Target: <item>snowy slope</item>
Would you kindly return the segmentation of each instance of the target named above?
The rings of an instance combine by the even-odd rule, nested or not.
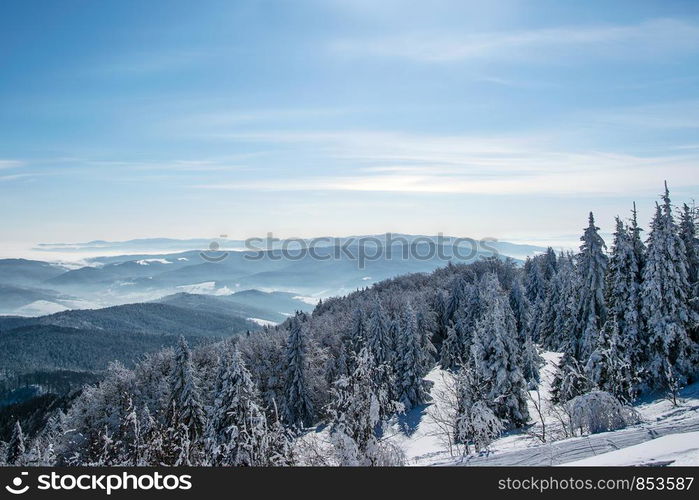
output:
[[[608,452],[631,447],[659,438],[666,439],[655,447],[649,446],[640,450],[650,460],[651,450],[662,451],[665,445],[670,447],[673,442],[671,436],[687,433],[686,441],[695,440],[699,429],[699,383],[682,390],[683,401],[679,407],[673,407],[669,401],[663,400],[650,401],[635,406],[642,418],[641,424],[618,431],[573,438],[562,439],[561,426],[548,403],[550,387],[556,365],[560,358],[560,353],[547,352],[543,354],[546,364],[542,369],[540,394],[532,390],[529,405],[532,422],[529,428],[507,434],[492,443],[488,452],[479,455],[462,456],[459,449],[449,447],[448,434],[440,422],[447,418],[451,375],[437,367],[426,377],[434,384],[431,391],[433,402],[412,410],[393,424],[387,438],[400,446],[406,453],[409,465],[530,465],[539,466],[558,465],[577,461],[589,457],[605,456]],[[696,442],[685,449],[668,448],[669,452],[681,454],[683,463],[691,460],[699,446]],[[546,426],[546,443],[541,442],[542,426],[536,407],[540,400],[543,420]],[[622,455],[610,457],[606,465],[614,464],[617,459],[623,466],[629,459]]]
[[[690,432],[686,433],[673,434],[615,451],[566,464],[573,466],[606,466],[657,465],[690,466],[699,466],[699,432]]]
[[[447,422],[452,421],[450,401],[454,399],[452,375],[436,367],[425,378],[432,383],[430,403],[413,409],[390,422],[383,437],[404,450],[408,465],[479,466],[624,465],[665,464],[670,461],[674,465],[699,465],[699,382],[681,391],[682,402],[677,408],[664,399],[643,402],[635,406],[642,419],[641,423],[622,430],[580,437],[564,438],[561,425],[548,401],[555,368],[562,355],[552,352],[543,352],[546,365],[541,368],[541,385],[539,393],[531,390],[529,405],[531,420],[528,428],[509,433],[494,441],[486,453],[464,456],[461,449],[449,441],[451,433]],[[321,427],[301,437],[297,443],[305,465],[329,465],[324,457],[330,446],[328,428]],[[542,418],[546,428],[546,442],[542,442]]]

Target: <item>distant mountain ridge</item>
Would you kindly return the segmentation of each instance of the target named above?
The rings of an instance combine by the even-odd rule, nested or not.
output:
[[[55,249],[78,252],[100,250],[127,250],[131,252],[146,251],[150,253],[158,253],[177,252],[191,250],[208,250],[212,242],[216,242],[220,249],[240,251],[261,248],[269,250],[279,249],[290,242],[313,242],[316,247],[325,247],[344,244],[349,241],[355,242],[359,240],[372,241],[380,240],[386,242],[387,234],[394,240],[405,240],[411,243],[416,240],[451,243],[458,239],[465,245],[470,241],[483,241],[502,254],[519,259],[526,256],[545,251],[544,247],[526,244],[518,244],[501,241],[491,238],[475,239],[464,237],[429,235],[414,235],[401,233],[386,233],[382,234],[337,236],[323,236],[311,238],[291,238],[275,240],[270,242],[263,238],[250,238],[246,240],[222,238],[195,238],[187,239],[165,238],[145,238],[120,241],[93,240],[88,242],[66,243],[38,243],[35,250],[50,251]]]
[[[76,308],[82,309],[153,301],[179,293],[189,293],[225,296],[242,290],[255,289],[265,292],[284,292],[318,298],[343,295],[399,275],[420,272],[430,272],[451,262],[470,262],[491,256],[521,258],[545,250],[540,247],[487,240],[481,243],[465,240],[456,246],[454,237],[409,235],[396,233],[390,235],[393,246],[387,247],[387,235],[352,236],[340,238],[316,238],[313,255],[307,251],[297,252],[301,243],[275,242],[269,250],[244,250],[244,240],[217,240],[220,250],[209,250],[210,240],[196,239],[184,240],[153,238],[120,242],[95,241],[75,244],[58,243],[41,245],[49,257],[51,248],[100,249],[106,253],[121,250],[134,252],[86,258],[83,267],[67,266],[41,261],[22,259],[0,259],[0,314],[35,316]],[[266,316],[254,311],[239,310],[247,316],[276,322],[281,320],[279,313],[289,313],[287,309],[277,310],[249,302],[247,308],[266,310]],[[157,246],[169,247],[166,252],[152,253]],[[280,247],[287,244],[292,248],[285,254]],[[262,248],[266,243],[260,239],[257,243]],[[403,250],[410,250],[404,259]]]

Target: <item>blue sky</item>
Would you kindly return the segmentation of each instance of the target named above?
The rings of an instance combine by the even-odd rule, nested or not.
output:
[[[666,177],[677,201],[695,198],[699,180],[699,3],[695,1],[488,1],[173,1],[14,1],[0,5],[0,208],[5,242],[112,240],[158,236],[181,237],[247,237],[273,232],[280,236],[348,235],[393,231],[537,241],[574,241],[592,209],[604,229],[611,229],[614,215],[626,216],[633,200],[637,200],[645,222]]]

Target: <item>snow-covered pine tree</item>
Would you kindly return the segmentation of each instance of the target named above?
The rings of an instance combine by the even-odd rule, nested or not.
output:
[[[607,316],[605,298],[605,279],[608,259],[604,252],[606,247],[604,242],[598,232],[599,228],[595,226],[593,213],[589,212],[589,225],[584,231],[581,241],[580,252],[577,256],[577,269],[580,281],[574,336],[577,341],[573,347],[572,353],[575,358],[582,362],[586,362],[593,349],[600,330],[603,326]]]
[[[629,228],[631,243],[634,250],[636,260],[639,272],[639,282],[641,279],[642,272],[645,262],[646,248],[641,236],[642,228],[638,225],[636,205],[634,201],[633,205]]]
[[[349,368],[350,372],[354,370],[354,366],[352,364],[356,358],[356,354],[366,345],[367,339],[367,331],[365,325],[364,313],[360,308],[356,308],[353,313],[348,336],[345,342],[348,350]]]
[[[575,269],[574,258],[571,253],[563,254],[559,256],[557,272],[553,279],[556,292],[555,305],[553,311],[555,315],[552,336],[540,345],[551,350],[571,352],[576,342],[574,334],[575,313],[577,309],[577,301],[579,285],[579,277]]]
[[[618,325],[614,317],[610,316],[600,333],[594,350],[585,366],[586,378],[598,389],[611,393],[621,401],[629,403],[637,396],[637,385],[628,354],[620,344],[621,340]]]
[[[696,222],[698,214],[696,207],[691,207],[685,203],[683,205],[680,217],[679,229],[680,237],[684,243],[687,259],[687,267],[688,281],[695,297],[697,294],[697,287],[699,284],[699,239],[697,239]]]
[[[545,365],[545,361],[539,353],[537,346],[533,341],[530,335],[527,332],[522,347],[522,354],[521,358],[522,370],[523,375],[527,383],[527,390],[533,390],[537,388],[540,382],[540,368]]]
[[[360,308],[355,308],[348,323],[348,327],[341,332],[340,341],[338,347],[336,356],[329,359],[325,373],[326,380],[330,385],[341,376],[347,375],[355,369],[353,365],[356,355],[363,346],[366,345],[367,337],[367,331],[364,324],[364,314]],[[389,336],[392,332],[389,329]]]
[[[265,415],[262,409],[258,392],[237,348],[230,352],[221,357],[214,403],[212,407],[208,430],[209,459],[213,465],[224,466],[244,466],[261,465],[261,452],[265,441],[267,424]]]
[[[437,350],[432,342],[434,326],[431,315],[419,310],[416,314],[416,325],[419,339],[419,343],[421,355],[420,361],[421,373],[423,377],[427,375],[434,365],[437,357]]]
[[[440,364],[443,370],[455,370],[462,362],[463,348],[461,344],[460,337],[456,327],[451,324],[447,329],[447,334],[442,346],[440,358]]]
[[[530,319],[530,304],[527,298],[522,284],[520,279],[516,278],[512,282],[509,293],[509,302],[515,318],[519,341],[523,343],[529,331]]]
[[[325,365],[324,376],[327,383],[331,384],[338,378],[349,373],[348,361],[350,356],[350,350],[348,344],[347,339],[344,335],[340,340],[335,356],[331,354],[326,361]]]
[[[527,405],[526,384],[522,371],[521,348],[518,342],[515,320],[506,295],[501,288],[496,273],[486,273],[480,282],[481,304],[482,312],[474,333],[472,347],[473,369],[486,384],[485,402],[492,406],[494,413],[510,428],[522,427],[529,420]]]
[[[142,448],[140,453],[141,461],[138,466],[154,466],[161,465],[164,461],[164,454],[169,447],[165,446],[162,426],[160,424],[151,413],[147,405],[145,406],[142,413],[141,420]]]
[[[487,395],[487,384],[474,370],[472,360],[463,365],[455,375],[456,408],[454,414],[455,418],[454,427],[454,442],[463,445],[465,454],[469,454],[473,446],[473,451],[478,452],[486,448],[495,439],[500,435],[504,427],[502,422],[493,411],[484,399]]]
[[[528,257],[525,262],[523,270],[524,272],[524,284],[527,298],[533,308],[536,308],[539,303],[545,298],[546,280],[544,270],[541,261],[541,255],[533,258]]]
[[[115,459],[115,446],[114,441],[107,425],[105,425],[98,434],[98,442],[99,452],[96,460],[94,463],[90,463],[91,466],[109,466],[118,465],[114,463]]]
[[[264,466],[290,466],[294,465],[294,454],[292,445],[293,441],[293,436],[289,430],[283,425],[278,413],[276,404],[272,403],[272,413],[268,420],[272,422],[266,435],[264,457],[265,461]]]
[[[584,394],[590,391],[593,386],[585,374],[585,366],[580,363],[577,359],[565,351],[558,365],[556,373],[552,382],[551,391],[551,402],[555,404],[560,403],[565,403],[580,395]]]
[[[462,305],[464,300],[465,291],[468,285],[468,283],[462,275],[456,275],[453,282],[452,287],[446,302],[446,310],[445,323],[448,324],[453,320],[456,313]]]
[[[472,341],[472,333],[475,327],[480,314],[480,299],[478,286],[468,283],[464,285],[460,307],[455,313],[449,327],[448,331],[447,338],[442,347],[440,362],[444,369],[455,370],[470,358],[470,348]]]
[[[690,337],[689,330],[696,320],[695,315],[689,304],[690,290],[688,279],[687,258],[685,247],[674,220],[669,192],[666,184],[662,206],[657,205],[647,244],[647,252],[641,291],[642,299],[642,309],[646,330],[646,338],[644,343],[647,347],[646,357],[648,361],[646,383],[653,388],[665,388],[686,383],[697,371],[697,346]]]
[[[435,295],[433,303],[433,308],[436,317],[437,331],[435,337],[435,342],[439,347],[446,339],[448,334],[449,320],[447,313],[447,299],[444,291],[438,290]]]
[[[58,409],[51,413],[45,425],[31,443],[31,448],[27,462],[31,466],[52,466],[56,465],[57,453],[57,449],[62,443],[65,431],[65,421],[66,417],[62,410]]]
[[[388,329],[388,320],[377,295],[374,300],[368,322],[367,334],[367,346],[377,366],[389,363],[392,352],[392,347]]]
[[[543,268],[543,276],[546,281],[550,280],[555,274],[557,270],[557,257],[555,252],[552,247],[548,247],[544,256],[542,264]]]
[[[173,367],[170,377],[170,400],[168,405],[170,413],[170,438],[168,444],[172,449],[176,465],[196,465],[201,461],[202,439],[206,424],[198,378],[191,357],[190,349],[184,337],[180,337],[176,347]]]
[[[640,269],[633,237],[633,229],[625,227],[617,216],[613,244],[609,261],[607,294],[608,316],[613,322],[610,327],[616,331],[617,342],[614,347],[621,352],[614,354],[621,359],[625,359],[627,364],[635,370],[628,383],[634,385],[641,375],[643,364],[643,357],[642,335],[643,325],[641,311],[641,290]],[[638,388],[634,386],[629,394],[625,387],[621,392],[626,393],[625,400],[633,399],[634,394]],[[614,392],[604,388],[607,392]]]
[[[527,325],[528,325],[525,334],[537,339],[540,344],[548,346],[553,345],[556,332],[556,319],[560,313],[561,301],[560,293],[562,284],[559,278],[561,274],[557,273],[547,282],[545,298],[540,303]]]
[[[416,315],[411,305],[407,303],[402,310],[402,332],[398,348],[396,364],[397,382],[399,390],[399,401],[408,409],[425,402],[428,397],[427,387],[424,380],[425,354],[421,345],[421,337],[418,328]]]
[[[288,425],[301,429],[313,423],[314,413],[306,375],[306,350],[302,323],[297,315],[290,320],[289,333],[286,348],[286,376],[284,414],[285,420]]]
[[[389,318],[387,322],[388,335],[389,339],[389,343],[391,347],[390,360],[391,363],[395,363],[396,360],[398,347],[400,343],[401,332],[400,317],[394,318]]]
[[[556,276],[557,264],[555,252],[550,246],[545,253],[532,258],[528,269],[526,262],[524,272],[526,296],[529,301],[530,308],[528,329],[534,341],[542,343],[542,337],[550,336],[551,332],[553,298],[548,296],[552,294],[551,285],[551,280]],[[523,336],[520,341],[523,342]]]
[[[142,439],[140,420],[135,409],[132,396],[127,394],[124,397],[124,416],[119,427],[118,458],[119,465],[127,466],[137,466],[141,463]]]
[[[7,449],[6,462],[9,465],[22,465],[23,458],[25,453],[25,439],[19,420],[16,420]]]
[[[681,214],[680,223],[680,236],[684,243],[687,256],[688,281],[690,288],[690,306],[694,316],[693,325],[690,320],[689,333],[695,345],[699,345],[699,241],[696,228],[699,211],[694,205],[691,207],[684,203]]]
[[[376,367],[372,355],[364,347],[356,357],[356,370],[349,376],[338,379],[332,388],[331,402],[328,408],[331,422],[331,439],[339,466],[364,466],[381,465],[381,448],[377,434],[381,429],[381,407],[388,406],[388,393],[374,383]]]

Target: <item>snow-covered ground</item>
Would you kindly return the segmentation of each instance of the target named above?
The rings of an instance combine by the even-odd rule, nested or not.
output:
[[[642,402],[635,407],[642,419],[641,423],[622,430],[566,439],[554,408],[549,405],[550,387],[561,354],[546,351],[543,356],[547,364],[542,368],[540,392],[531,391],[529,405],[532,422],[528,428],[504,435],[492,443],[488,452],[477,455],[463,456],[461,450],[449,445],[448,432],[444,423],[450,417],[448,400],[453,399],[450,374],[436,367],[426,378],[434,384],[431,390],[433,402],[414,409],[398,419],[391,427],[386,437],[405,450],[409,465],[537,465],[541,466],[574,463],[581,465],[623,465],[672,462],[677,465],[699,465],[699,383],[683,389],[681,404],[676,408],[667,400],[661,399]],[[541,440],[543,432],[542,418],[546,427],[545,442]]]
[[[636,445],[569,463],[565,465],[584,466],[608,466],[631,465],[659,465],[690,466],[699,465],[699,432],[688,432],[667,435]]]
[[[463,455],[461,449],[449,442],[448,423],[452,418],[449,401],[454,399],[452,376],[447,372],[435,367],[425,378],[432,383],[431,394],[433,402],[413,409],[393,420],[383,436],[405,452],[407,465],[478,466],[622,465],[699,465],[699,382],[681,390],[681,402],[676,408],[669,400],[659,399],[642,401],[634,407],[641,417],[641,423],[618,431],[566,438],[554,408],[548,402],[555,368],[561,357],[560,353],[546,352],[542,354],[546,362],[542,368],[540,390],[530,392],[529,410],[532,419],[528,428],[505,434],[491,444],[488,451],[475,455]],[[320,456],[329,446],[328,428],[320,428],[302,437],[304,448]]]

